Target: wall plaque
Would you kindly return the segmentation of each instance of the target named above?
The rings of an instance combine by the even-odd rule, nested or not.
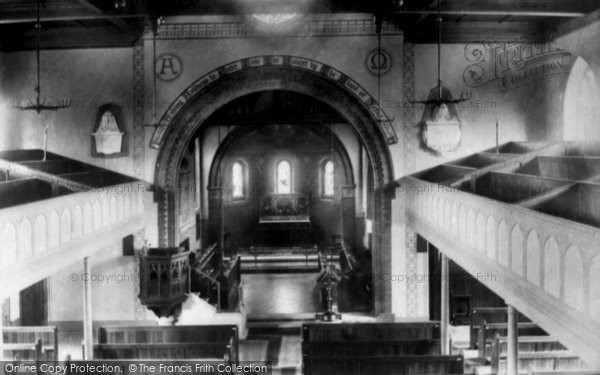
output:
[[[121,107],[115,104],[105,104],[99,108],[95,127],[92,133],[92,156],[97,157],[117,157],[127,155],[127,142],[126,133],[124,130],[123,116]]]

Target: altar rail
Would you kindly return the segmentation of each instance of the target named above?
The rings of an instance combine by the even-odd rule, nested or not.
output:
[[[492,290],[580,356],[593,368],[600,368],[600,358],[597,354],[600,346],[600,297],[595,286],[600,285],[600,229],[593,227],[496,201],[409,176],[400,180],[394,207],[395,212],[402,212],[405,207],[407,225],[432,243],[459,265],[476,277],[486,276],[482,281]]]
[[[152,199],[148,187],[140,182],[136,182],[81,192],[7,208],[0,210],[0,286],[0,297],[5,297],[49,276],[70,264],[108,246],[121,246],[122,238],[143,229],[143,198]]]

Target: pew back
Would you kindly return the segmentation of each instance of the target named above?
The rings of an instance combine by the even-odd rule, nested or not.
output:
[[[519,355],[518,360],[520,369],[525,369],[539,371],[553,371],[559,369],[577,369],[584,368],[585,364],[575,355],[569,351],[555,339],[549,336],[520,336],[518,340]],[[490,363],[492,371],[497,372],[505,372],[507,359],[507,337],[497,335],[493,341],[491,349]]]
[[[22,360],[24,354],[33,359],[36,349],[36,345],[40,344],[39,353],[36,358],[40,360],[49,360],[58,361],[58,328],[54,326],[13,326],[11,327],[3,327],[2,330],[4,351],[9,353],[4,358],[10,358],[11,354],[17,354],[22,351],[20,355]]]
[[[302,346],[304,375],[323,374],[357,374],[454,374],[463,373],[463,356],[441,356],[440,327],[439,322],[421,322],[419,323],[364,323],[330,324],[316,323],[304,324],[302,328],[303,341]]]
[[[357,357],[309,358],[304,362],[303,375],[310,375],[325,374],[332,375],[374,375],[423,374],[460,374],[464,373],[463,356],[371,356],[369,357]]]
[[[440,338],[440,326],[439,322],[420,322],[416,323],[405,324],[397,323],[368,323],[330,324],[312,323],[303,325],[302,333],[304,342],[325,341],[349,342],[354,341],[391,341],[412,340],[435,339]]]
[[[220,358],[225,358],[237,362],[238,356],[239,336],[237,326],[233,325],[214,325],[212,326],[113,326],[99,327],[97,351],[98,356],[104,358],[124,358],[135,355],[161,355],[159,358],[167,358],[162,355],[173,354],[173,358],[191,358],[198,359],[197,355],[208,356],[205,358],[215,358],[215,354]],[[179,357],[183,355],[192,357]]]
[[[471,348],[473,349],[477,348],[477,342],[479,330],[483,322],[492,323],[507,323],[508,319],[507,313],[508,311],[507,307],[479,307],[472,309],[470,316],[470,340]],[[519,313],[518,318],[518,322],[532,322],[526,317]]]
[[[439,339],[426,339],[424,340],[381,341],[357,341],[347,342],[327,341],[311,342],[305,343],[303,350],[303,354],[312,358],[329,357],[351,357],[358,356],[362,357],[375,356],[397,356],[420,355],[441,355],[441,343]]]
[[[550,336],[520,336],[518,339],[518,352],[532,352],[555,351],[568,350],[557,340]],[[508,342],[508,338],[505,336],[496,335],[492,343],[491,350],[491,358],[505,356],[507,352]]]
[[[184,343],[162,343],[138,344],[99,344],[94,347],[94,359],[162,359],[202,359],[229,360],[231,342],[213,342],[209,343],[201,342],[188,342]]]
[[[508,323],[489,323],[483,321],[478,331],[477,344],[478,351],[481,358],[486,358],[490,356],[493,342],[496,336],[506,336],[508,332]],[[547,336],[547,333],[534,323],[530,322],[518,322],[517,327],[519,336],[524,335],[530,335]]]
[[[585,363],[576,355],[567,351],[557,351],[553,352],[519,353],[518,365],[519,371],[554,371],[558,370],[563,371],[575,371],[576,374],[580,374],[579,369],[585,368]],[[499,374],[506,373],[507,365],[507,361],[506,357],[501,357],[497,363],[492,363],[492,371]]]
[[[3,355],[4,360],[21,361],[43,361],[52,360],[51,358],[47,358],[44,354],[42,348],[42,340],[38,340],[34,343],[6,343],[2,345]]]

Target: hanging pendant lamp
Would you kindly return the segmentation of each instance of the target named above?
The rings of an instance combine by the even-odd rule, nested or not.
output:
[[[34,111],[39,114],[43,111],[56,111],[60,109],[70,107],[72,102],[70,99],[64,99],[56,102],[54,105],[52,101],[47,101],[45,98],[41,100],[40,65],[41,65],[40,52],[41,15],[41,0],[37,0],[37,18],[35,26],[36,30],[36,82],[34,90],[36,92],[35,99],[30,99],[27,104],[16,106],[16,108],[25,111]]]
[[[442,33],[442,27],[441,6],[442,0],[438,0],[437,7],[437,86],[431,89],[427,100],[413,101],[409,102],[413,104],[425,104],[425,113],[421,123],[422,127],[420,135],[423,147],[437,155],[456,150],[459,146],[461,141],[461,121],[458,115],[458,110],[456,106],[459,103],[470,100],[470,95],[461,94],[460,99],[453,99],[450,91],[442,86],[442,60],[441,55]]]

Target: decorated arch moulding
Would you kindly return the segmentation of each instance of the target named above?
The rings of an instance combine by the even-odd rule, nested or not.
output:
[[[201,91],[213,83],[243,70],[265,67],[286,67],[292,69],[306,71],[326,79],[339,85],[358,99],[368,110],[374,119],[376,119],[387,144],[393,144],[397,142],[398,138],[390,120],[374,98],[359,84],[343,73],[325,64],[307,58],[291,56],[259,56],[239,60],[220,67],[199,78],[188,87],[169,107],[161,119],[151,139],[150,148],[159,149],[162,142],[168,126],[189,101]]]

